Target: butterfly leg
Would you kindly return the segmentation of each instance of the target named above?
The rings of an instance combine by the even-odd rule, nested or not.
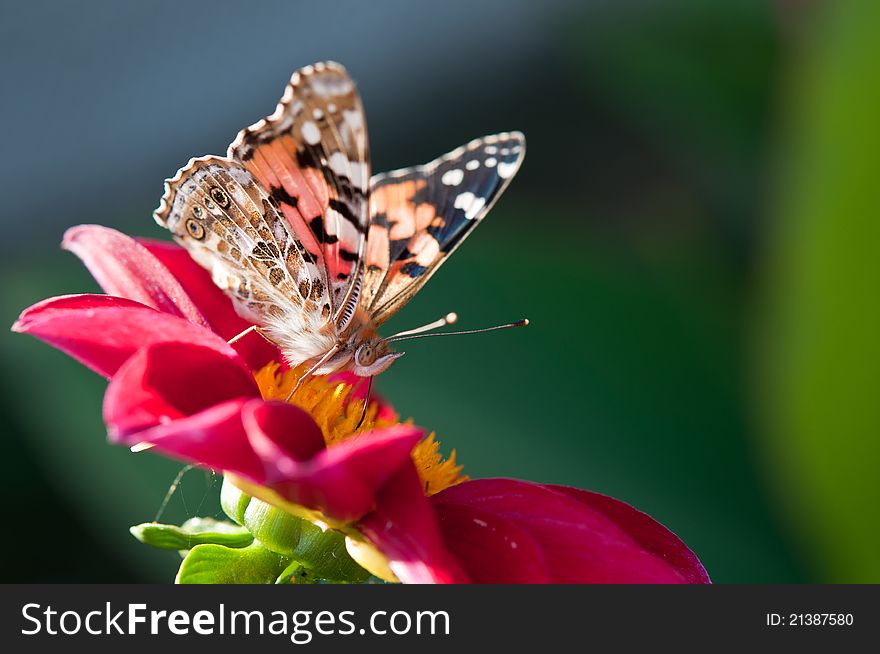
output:
[[[228,344],[232,345],[234,344],[246,336],[251,332],[257,329],[256,325],[252,325],[232,338],[228,340]]]
[[[289,402],[293,396],[300,387],[304,381],[336,354],[340,348],[340,345],[336,345],[328,351],[325,355],[298,379],[294,387],[287,397],[285,402]]]
[[[256,332],[258,334],[268,342],[274,345],[276,344],[273,341],[267,337],[265,333],[261,330],[259,326],[255,325],[251,325],[251,326],[241,332],[232,338],[228,340],[228,344],[233,345],[240,340],[252,332]]]

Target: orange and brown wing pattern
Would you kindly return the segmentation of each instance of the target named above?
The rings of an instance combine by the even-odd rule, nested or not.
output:
[[[268,336],[290,353],[293,359],[303,361],[323,353],[333,345],[336,333],[331,318],[331,303],[324,271],[282,214],[264,188],[239,163],[220,157],[204,157],[192,160],[172,178],[166,181],[165,193],[154,217],[160,225],[170,230],[176,241],[186,248],[194,259],[212,273],[215,283],[231,297],[239,314],[264,327]]]
[[[519,169],[525,153],[525,140],[520,132],[509,132],[477,139],[425,165],[376,175],[372,180],[370,225],[367,244],[365,277],[360,302],[379,325],[404,306],[485,216]]]
[[[311,255],[324,267],[329,286],[334,319],[341,332],[352,316],[358,300],[369,215],[370,158],[364,111],[354,83],[340,64],[325,62],[299,69],[293,76],[273,114],[242,131],[230,147],[228,156],[241,162],[267,192]]]

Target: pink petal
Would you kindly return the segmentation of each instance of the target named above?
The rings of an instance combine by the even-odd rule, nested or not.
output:
[[[139,350],[120,368],[109,384],[104,399],[104,417],[110,439],[130,444],[142,441],[138,432],[191,415],[231,399],[260,397],[259,391],[250,373],[238,356],[229,356],[227,344],[212,346],[207,342],[195,345],[189,343],[168,342],[149,345]]]
[[[356,520],[377,506],[377,495],[391,478],[403,467],[411,465],[410,452],[423,435],[422,429],[406,425],[400,425],[371,431],[325,449],[312,459],[300,464],[293,460],[278,460],[276,471],[267,478],[267,485],[289,501],[309,508],[318,509],[339,522]]]
[[[506,479],[487,479],[466,482],[445,490],[432,498],[444,531],[445,544],[458,558],[471,576],[484,582],[505,583],[521,577],[521,570],[502,567],[499,557],[507,537],[516,539],[516,529],[526,532],[542,552],[549,580],[555,583],[687,583],[708,578],[699,574],[693,566],[682,565],[686,546],[647,516],[614,499],[574,489],[563,490],[522,481]],[[483,514],[479,521],[467,519],[475,509]],[[482,540],[484,548],[477,546]]]
[[[215,331],[228,341],[250,327],[252,323],[240,317],[236,312],[230,298],[212,282],[210,273],[192,259],[186,250],[173,243],[148,239],[138,239],[139,243],[161,262],[173,275]],[[253,370],[258,370],[271,360],[281,360],[277,347],[267,341],[258,334],[252,333],[235,343],[235,347]]]
[[[278,402],[252,402],[244,410],[242,419],[250,445],[268,465],[267,475],[262,478],[261,483],[270,475],[277,477],[283,474],[279,467],[289,467],[288,474],[295,474],[299,463],[307,461],[326,448],[322,432],[309,413],[297,406]]]
[[[99,374],[109,378],[139,348],[156,342],[171,341],[194,343],[208,342],[219,350],[225,350],[229,356],[235,356],[235,351],[212,332],[174,315],[163,313],[132,300],[105,295],[72,295],[47,299],[26,309],[12,327],[13,331],[28,333],[63,351]]]
[[[469,506],[445,504],[435,506],[446,546],[465,565],[474,583],[496,583],[502,580],[506,583],[548,583],[552,582],[544,552],[539,544],[528,531],[505,517]]]
[[[387,557],[391,568],[400,581],[407,583],[467,583],[468,577],[446,548],[438,526],[436,515],[428,499],[424,496],[418,475],[412,463],[408,461],[383,487],[377,497],[377,505],[375,510],[361,519],[358,524],[358,530]]]
[[[311,456],[325,448],[322,433],[309,414],[298,407],[277,402],[266,403],[259,399],[240,398],[220,403],[190,416],[182,417],[137,433],[137,441],[153,443],[155,449],[168,456],[205,467],[234,473],[256,484],[266,485],[267,479],[277,477],[279,465],[283,467],[296,454]]]
[[[156,450],[168,456],[218,471],[232,470],[258,484],[264,476],[264,467],[262,459],[251,448],[242,423],[242,410],[250,403],[257,403],[261,401],[240,398],[217,404],[190,416],[186,416],[139,432],[136,441],[152,443]]]
[[[307,412],[293,405],[245,398],[230,399],[192,414],[178,406],[169,406],[168,400],[148,384],[138,385],[127,380],[126,406],[121,405],[118,393],[108,394],[105,404],[115,439],[127,442],[148,442],[167,455],[204,466],[237,474],[272,490],[287,501],[321,512],[336,521],[347,522],[357,519],[377,506],[379,493],[402,467],[412,467],[410,452],[423,435],[422,430],[409,426],[393,427],[366,433],[325,450],[322,432]],[[146,354],[139,352],[110,383],[112,387],[120,378],[134,376],[138,382],[143,380]],[[432,510],[424,501],[417,478],[413,490],[423,509]],[[439,544],[439,532],[434,540]]]
[[[67,230],[63,238],[62,247],[76,254],[83,262],[101,287],[109,294],[133,300],[167,313],[178,316],[205,327],[210,325],[180,284],[164,265],[144,247],[128,236],[112,229],[95,225],[81,225]]]
[[[696,555],[671,531],[648,515],[621,501],[606,495],[570,487],[554,485],[549,485],[545,487],[565,494],[600,512],[621,527],[643,548],[664,560],[688,583],[706,584],[711,582],[708,574]]]

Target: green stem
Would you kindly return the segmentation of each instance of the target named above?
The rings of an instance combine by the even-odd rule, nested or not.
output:
[[[371,575],[355,562],[346,551],[344,535],[332,530],[323,530],[309,521],[292,515],[262,501],[245,494],[224,478],[221,494],[221,505],[228,516],[237,523],[243,526],[267,549],[301,564],[312,578],[348,583],[364,583]]]

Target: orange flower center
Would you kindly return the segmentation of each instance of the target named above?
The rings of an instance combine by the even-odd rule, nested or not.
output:
[[[289,402],[306,410],[314,419],[322,431],[326,445],[330,446],[349,438],[358,437],[374,429],[401,424],[397,414],[387,409],[380,414],[380,405],[376,400],[371,400],[364,415],[364,400],[351,397],[353,386],[338,380],[332,381],[323,376],[312,376],[300,385]],[[447,459],[439,452],[439,443],[432,432],[415,447],[412,453],[413,461],[418,472],[426,495],[432,495],[448,487],[466,480],[466,476],[461,474],[462,466],[457,464],[454,449]],[[254,375],[264,400],[286,401],[307,366],[283,371],[277,362],[270,362]],[[363,422],[358,426],[363,414]]]

